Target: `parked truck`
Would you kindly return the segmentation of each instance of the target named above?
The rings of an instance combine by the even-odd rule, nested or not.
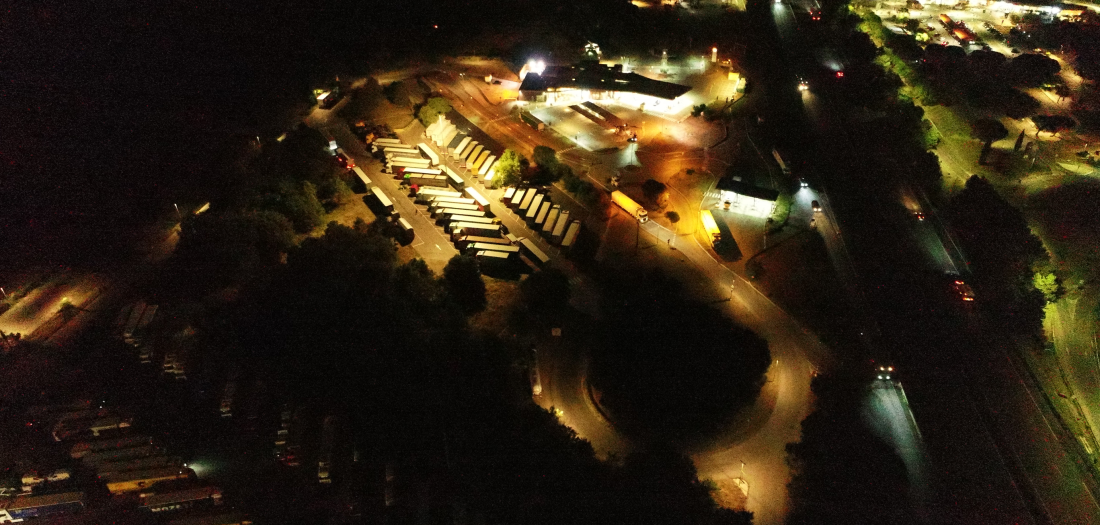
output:
[[[13,523],[31,519],[78,513],[84,508],[84,492],[69,492],[67,493],[42,495],[38,496],[19,496],[7,501],[0,501],[0,523]]]
[[[149,436],[122,436],[124,437],[111,438],[92,441],[86,441],[75,444],[71,449],[70,456],[74,459],[79,459],[91,453],[100,452],[109,450],[126,448],[152,444],[152,438]]]
[[[704,229],[707,233],[713,245],[718,244],[721,239],[721,232],[710,210],[703,210],[701,213],[701,221]]]
[[[611,197],[613,202],[636,218],[640,223],[644,223],[648,221],[648,214],[645,208],[634,201],[624,193],[616,190],[612,192]]]

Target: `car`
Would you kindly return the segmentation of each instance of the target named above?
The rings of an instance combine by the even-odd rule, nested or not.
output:
[[[815,212],[820,212],[821,208],[820,204],[817,200],[813,200],[811,203],[812,210]]]
[[[803,92],[808,91],[809,87],[808,83],[805,79],[800,79],[798,86],[798,90]]]
[[[914,213],[914,215],[917,219],[919,221],[924,221],[925,219],[925,215],[921,212],[919,211]]]
[[[891,380],[894,373],[894,367],[882,365],[878,367],[877,372],[877,378],[880,380]]]
[[[973,289],[966,282],[956,277],[953,281],[952,286],[954,290],[959,296],[962,301],[967,302],[973,302],[975,299],[975,295]]]
[[[801,188],[808,188],[808,182],[805,178],[801,177],[799,179],[799,183]]]

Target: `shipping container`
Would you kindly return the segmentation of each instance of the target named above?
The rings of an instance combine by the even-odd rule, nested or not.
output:
[[[470,198],[474,199],[476,204],[484,211],[491,214],[490,201],[483,196],[475,189],[471,187],[467,187],[465,190],[466,195]]]
[[[561,212],[561,205],[554,205],[550,210],[543,223],[541,230],[544,235],[551,236],[556,222]]]
[[[574,220],[569,226],[565,234],[562,239],[561,246],[563,249],[567,249],[573,246],[580,232],[582,223],[578,220]]]
[[[550,258],[530,239],[524,239],[520,241],[520,245],[523,249],[523,250],[535,264],[541,267],[544,266],[550,262]]]

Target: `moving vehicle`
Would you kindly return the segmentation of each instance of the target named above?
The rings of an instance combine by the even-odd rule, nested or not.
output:
[[[356,165],[353,158],[343,150],[341,148],[337,148],[335,152],[336,157],[338,162],[342,167],[346,169],[350,169],[356,167]]]
[[[877,378],[880,380],[891,380],[894,370],[894,366],[887,366],[883,365],[878,367],[877,374]]]
[[[975,295],[973,289],[964,281],[957,277],[953,281],[952,286],[954,290],[964,302],[971,302],[975,300]]]
[[[821,208],[820,204],[817,200],[813,200],[811,203],[812,210],[815,212],[821,212]]]
[[[646,209],[634,201],[624,193],[616,190],[612,192],[611,197],[613,202],[636,218],[640,223],[644,223],[648,221],[648,213]]]

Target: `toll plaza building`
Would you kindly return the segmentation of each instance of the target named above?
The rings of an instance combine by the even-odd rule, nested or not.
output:
[[[589,100],[613,100],[624,105],[635,106],[642,110],[663,113],[675,113],[690,105],[692,101],[686,96],[691,87],[648,78],[636,73],[624,73],[621,64],[610,66],[592,61],[570,66],[547,66],[542,73],[528,72],[519,87],[521,97],[524,101],[545,103],[553,105],[582,103]]]

